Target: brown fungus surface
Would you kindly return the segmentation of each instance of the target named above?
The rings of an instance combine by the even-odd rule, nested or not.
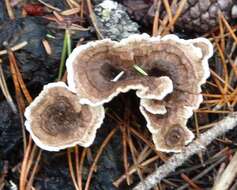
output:
[[[114,97],[122,92],[126,92],[130,90],[137,90],[137,94],[139,97],[150,98],[159,100],[164,98],[169,93],[172,91],[172,81],[165,74],[163,77],[151,76],[144,76],[134,68],[135,64],[144,70],[148,70],[156,67],[155,63],[152,65],[146,65],[145,61],[149,54],[142,53],[145,55],[140,54],[139,49],[134,50],[129,45],[120,47],[117,43],[106,39],[101,41],[88,43],[83,47],[75,49],[67,61],[68,79],[69,88],[80,96],[80,102],[83,104],[87,104],[92,106],[99,105],[110,101]],[[123,71],[122,75],[118,80],[114,81],[114,79]]]
[[[78,144],[82,146],[87,146],[91,145],[95,137],[96,130],[102,123],[104,116],[104,110],[102,106],[99,106],[92,109],[92,108],[86,105],[80,105],[78,96],[71,92],[65,84],[61,82],[51,83],[45,86],[43,91],[39,95],[26,109],[25,114],[26,119],[27,119],[25,124],[27,128],[37,145],[46,150],[55,151]]]
[[[212,45],[207,39],[201,38],[190,40],[183,40],[174,35],[168,35],[164,37],[151,37],[144,34],[142,35],[134,35],[119,42],[115,42],[107,39],[93,42],[87,44],[76,48],[67,60],[68,80],[69,88],[80,96],[80,103],[95,106],[101,105],[109,101],[120,93],[135,89],[137,95],[141,100],[140,109],[147,121],[147,126],[152,134],[155,145],[158,150],[170,152],[172,151],[176,152],[181,151],[183,147],[193,139],[194,135],[186,126],[188,118],[192,116],[193,110],[198,108],[202,101],[201,90],[201,86],[209,76],[208,58],[212,55]]]

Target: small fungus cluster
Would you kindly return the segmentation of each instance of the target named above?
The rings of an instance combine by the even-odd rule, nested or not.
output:
[[[52,83],[45,86],[43,90],[26,109],[25,114],[26,120],[25,124],[33,139],[37,145],[46,150],[55,151],[78,144],[85,147],[92,144],[96,135],[96,131],[101,125],[105,116],[103,104],[109,102],[120,93],[124,93],[130,90],[135,90],[138,98],[140,98],[140,110],[147,122],[147,128],[151,132],[153,141],[157,150],[168,152],[178,152],[195,137],[187,127],[187,120],[193,115],[193,110],[197,109],[202,101],[201,86],[209,76],[208,58],[212,57],[213,49],[211,44],[206,38],[198,38],[190,40],[183,40],[174,35],[167,35],[163,37],[151,37],[147,34],[137,35],[135,34],[124,40],[117,42],[107,39],[90,42],[84,45],[75,48],[67,60],[66,64],[68,73],[67,87],[63,82]]]

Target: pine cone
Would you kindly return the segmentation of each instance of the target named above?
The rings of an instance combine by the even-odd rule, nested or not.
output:
[[[221,11],[226,19],[229,20],[234,17],[235,19],[237,12],[236,8],[237,6],[237,1],[235,0],[188,0],[183,10],[183,12],[177,22],[177,26],[181,27],[184,29],[186,29],[198,32],[204,32],[208,31],[212,29],[218,25],[218,12]]]

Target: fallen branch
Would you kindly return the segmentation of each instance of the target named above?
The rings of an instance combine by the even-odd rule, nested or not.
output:
[[[220,121],[215,124],[212,128],[200,135],[201,136],[187,146],[181,153],[175,154],[164,164],[158,168],[151,174],[141,183],[141,182],[132,189],[135,190],[148,190],[155,186],[157,184],[164,178],[169,174],[174,171],[177,167],[182,165],[188,158],[196,153],[197,153],[206,148],[206,146],[212,142],[215,138],[223,134],[237,126],[237,112],[235,112],[230,114]]]
[[[236,171],[237,163],[237,151],[231,160],[229,164],[224,171],[220,177],[216,179],[216,183],[215,183],[213,188],[211,189],[214,190],[219,190],[219,189],[223,190],[227,190],[234,180],[237,174],[237,169]]]

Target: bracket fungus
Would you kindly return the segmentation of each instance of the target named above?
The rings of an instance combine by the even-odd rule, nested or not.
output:
[[[103,121],[104,115],[104,109],[102,106],[92,107],[85,105],[81,105],[79,102],[79,97],[75,94],[71,92],[68,88],[65,83],[61,82],[57,82],[46,85],[39,95],[34,100],[26,109],[25,114],[26,120],[25,124],[26,128],[30,133],[34,141],[37,145],[43,149],[50,151],[57,151],[64,148],[71,147],[77,144],[86,147],[92,144],[94,140],[96,134],[96,130],[100,127]]]
[[[109,101],[120,93],[126,92],[130,90],[136,90],[136,94],[141,100],[140,105],[140,109],[147,122],[147,126],[153,137],[154,144],[158,150],[169,152],[179,152],[188,143],[194,138],[193,133],[186,126],[188,118],[192,116],[194,109],[197,109],[202,101],[201,86],[209,76],[208,58],[212,57],[213,48],[210,42],[204,38],[198,38],[190,40],[183,40],[174,35],[167,35],[163,37],[151,37],[145,33],[141,35],[132,35],[128,38],[118,42],[107,39],[90,42],[74,49],[66,63],[68,74],[68,81],[69,89],[76,93],[79,97],[81,104],[91,106],[100,106]]]

